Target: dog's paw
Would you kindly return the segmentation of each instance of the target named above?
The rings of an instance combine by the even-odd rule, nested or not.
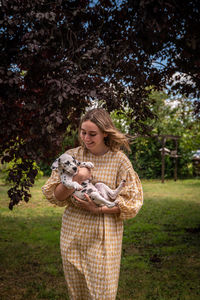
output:
[[[105,205],[109,208],[113,208],[112,207],[116,206],[116,203],[114,202],[112,202]]]
[[[82,190],[83,188],[83,186],[82,186],[78,183],[77,182],[73,182],[73,186],[75,190]]]
[[[81,167],[85,167],[91,169],[95,168],[94,167],[94,164],[91,162],[83,162],[82,164],[81,162]]]
[[[94,168],[94,164],[91,162],[87,162],[86,165],[87,168],[93,169]]]

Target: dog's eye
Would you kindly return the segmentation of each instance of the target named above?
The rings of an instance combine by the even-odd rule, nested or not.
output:
[[[70,162],[68,161],[63,164],[65,165],[70,165]]]

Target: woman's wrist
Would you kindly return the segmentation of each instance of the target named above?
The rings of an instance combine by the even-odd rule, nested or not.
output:
[[[97,207],[92,207],[90,210],[91,212],[97,215],[100,214],[102,214],[102,207],[96,206]]]
[[[89,209],[91,213],[92,212],[94,214],[98,215],[103,213],[101,205],[100,207],[98,206],[94,206]]]
[[[115,207],[110,208],[106,206],[102,206],[101,209],[101,214],[119,214],[120,212],[120,210],[118,206],[113,206]]]
[[[93,209],[92,208],[93,213],[98,214],[119,214],[120,212],[120,210],[118,206],[112,207],[114,208],[109,208],[106,206],[100,206],[102,207],[97,207]]]

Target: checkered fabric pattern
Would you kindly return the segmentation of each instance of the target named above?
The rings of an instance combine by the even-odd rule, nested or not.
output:
[[[51,176],[47,182],[42,188],[45,197],[51,202],[60,206],[66,206],[62,219],[61,238],[61,252],[64,271],[70,297],[74,300],[112,300],[116,299],[120,267],[121,251],[123,228],[123,220],[135,217],[143,203],[143,195],[141,183],[130,162],[126,155],[120,151],[115,152],[109,151],[105,154],[101,156],[96,156],[82,149],[82,146],[66,152],[73,156],[80,161],[91,161],[95,167],[92,172],[93,176],[93,183],[101,181],[108,185],[110,188],[115,189],[123,178],[126,180],[126,185],[120,193],[117,199],[118,205],[120,209],[120,214],[103,214],[95,215],[78,207],[74,206],[71,197],[63,201],[59,201],[55,198],[54,193],[55,188],[60,182],[59,176],[57,172],[53,171]]]

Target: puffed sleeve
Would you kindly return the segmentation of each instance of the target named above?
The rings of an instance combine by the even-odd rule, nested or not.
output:
[[[124,156],[122,160],[121,161],[118,173],[117,181],[118,185],[122,179],[126,179],[126,184],[125,186],[119,195],[116,200],[120,209],[120,219],[130,219],[136,216],[143,204],[143,192],[141,183],[139,178],[137,174],[133,169],[132,165],[128,158]]]

